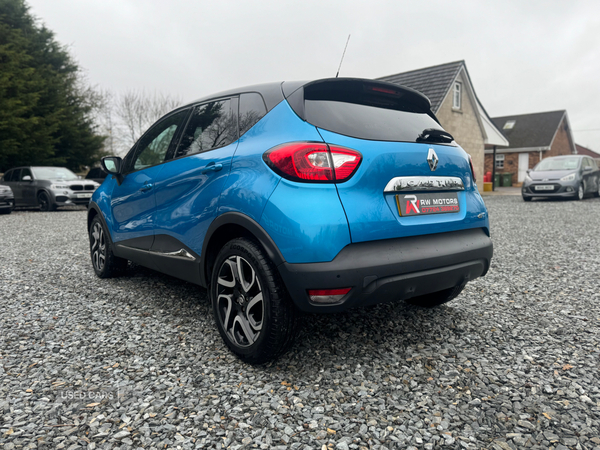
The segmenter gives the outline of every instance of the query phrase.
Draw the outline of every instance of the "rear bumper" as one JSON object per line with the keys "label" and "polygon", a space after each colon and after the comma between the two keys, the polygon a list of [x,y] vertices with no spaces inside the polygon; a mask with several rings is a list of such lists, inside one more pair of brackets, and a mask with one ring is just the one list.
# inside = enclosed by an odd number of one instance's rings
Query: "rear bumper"
{"label": "rear bumper", "polygon": [[[339,312],[349,308],[405,299],[438,291],[463,284],[487,273],[493,253],[492,241],[481,228],[430,235],[374,241],[347,245],[331,262],[303,264],[282,263],[279,267],[280,273],[296,306],[304,312]],[[330,305],[312,304],[309,299],[307,289],[328,289],[352,287],[351,291],[337,304]]]}

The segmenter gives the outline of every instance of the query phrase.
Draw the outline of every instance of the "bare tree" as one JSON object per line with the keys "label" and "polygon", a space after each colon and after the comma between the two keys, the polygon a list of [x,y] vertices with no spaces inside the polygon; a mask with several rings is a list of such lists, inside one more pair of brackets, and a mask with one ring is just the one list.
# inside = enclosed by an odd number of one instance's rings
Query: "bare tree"
{"label": "bare tree", "polygon": [[183,102],[178,98],[174,98],[161,93],[148,94],[144,91],[131,90],[121,94],[115,94],[109,91],[94,90],[94,121],[100,134],[105,136],[103,153],[124,156],[126,153],[148,128],[162,116],[179,106]]}
{"label": "bare tree", "polygon": [[113,104],[115,117],[118,121],[120,144],[126,150],[130,148],[153,123],[165,114],[174,109],[182,103],[180,99],[156,92],[150,96],[143,91],[128,91],[117,97]]}
{"label": "bare tree", "polygon": [[114,95],[109,91],[103,90],[105,91],[96,91],[95,121],[101,134],[106,137],[103,150],[106,154],[113,155],[118,154],[120,149],[118,144],[119,138],[114,116]]}

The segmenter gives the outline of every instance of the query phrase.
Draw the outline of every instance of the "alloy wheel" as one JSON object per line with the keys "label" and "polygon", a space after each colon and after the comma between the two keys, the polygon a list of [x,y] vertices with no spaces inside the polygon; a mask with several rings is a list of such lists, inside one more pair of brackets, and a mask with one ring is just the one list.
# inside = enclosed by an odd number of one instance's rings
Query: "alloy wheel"
{"label": "alloy wheel", "polygon": [[96,222],[93,226],[91,234],[92,239],[93,239],[91,248],[92,254],[92,259],[95,269],[99,271],[102,271],[105,265],[106,259],[106,242],[103,229],[100,223]]}
{"label": "alloy wheel", "polygon": [[50,205],[48,196],[44,193],[43,192],[39,194],[38,198],[38,202],[39,206],[42,211],[49,211],[50,209]]}
{"label": "alloy wheel", "polygon": [[577,195],[577,199],[580,200],[582,200],[584,196],[584,190],[583,185],[580,185],[578,189]]}
{"label": "alloy wheel", "polygon": [[231,342],[240,347],[248,347],[255,343],[259,337],[262,329],[265,312],[265,308],[262,288],[254,268],[246,259],[238,255],[233,255],[223,261],[218,273],[217,282],[217,307],[218,319]]}

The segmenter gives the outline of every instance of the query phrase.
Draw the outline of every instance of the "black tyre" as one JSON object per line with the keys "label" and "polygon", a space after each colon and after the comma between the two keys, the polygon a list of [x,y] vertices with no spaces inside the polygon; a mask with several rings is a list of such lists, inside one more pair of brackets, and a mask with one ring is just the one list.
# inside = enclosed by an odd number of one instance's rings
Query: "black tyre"
{"label": "black tyre", "polygon": [[217,327],[223,339],[231,351],[244,361],[253,364],[260,364],[277,358],[290,347],[297,332],[297,311],[275,267],[258,244],[246,238],[239,238],[230,241],[222,248],[217,256],[211,276],[210,295]]}
{"label": "black tyre", "polygon": [[522,196],[522,197],[525,202],[529,202],[533,199],[530,197]]}
{"label": "black tyre", "polygon": [[120,274],[127,268],[127,260],[122,258],[117,257],[113,254],[111,241],[106,230],[98,216],[96,216],[92,221],[89,232],[90,248],[90,253],[94,270],[97,276],[101,278],[109,278]]}
{"label": "black tyre", "polygon": [[45,192],[40,192],[37,197],[39,206],[41,211],[52,211],[56,209],[56,205],[52,203],[50,198],[48,194]]}
{"label": "black tyre", "polygon": [[464,288],[464,285],[458,286],[429,294],[408,299],[407,302],[416,306],[428,308],[432,308],[438,306],[456,298],[460,294]]}
{"label": "black tyre", "polygon": [[580,184],[574,198],[576,201],[580,201],[583,200],[584,196],[584,188],[583,184]]}
{"label": "black tyre", "polygon": [[597,179],[598,187],[597,185],[597,190],[595,191],[593,195],[596,197],[600,197],[600,178],[598,181]]}

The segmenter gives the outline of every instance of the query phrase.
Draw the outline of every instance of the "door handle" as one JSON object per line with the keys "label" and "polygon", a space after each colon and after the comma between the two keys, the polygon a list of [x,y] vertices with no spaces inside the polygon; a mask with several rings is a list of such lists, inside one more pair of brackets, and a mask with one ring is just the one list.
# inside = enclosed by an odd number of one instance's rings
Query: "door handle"
{"label": "door handle", "polygon": [[149,184],[146,184],[142,187],[140,189],[141,192],[146,192],[153,188],[153,184],[151,183],[147,183]]}
{"label": "door handle", "polygon": [[222,164],[216,164],[213,162],[211,162],[203,169],[201,173],[204,174],[208,173],[209,172],[216,172],[222,170],[223,166]]}

